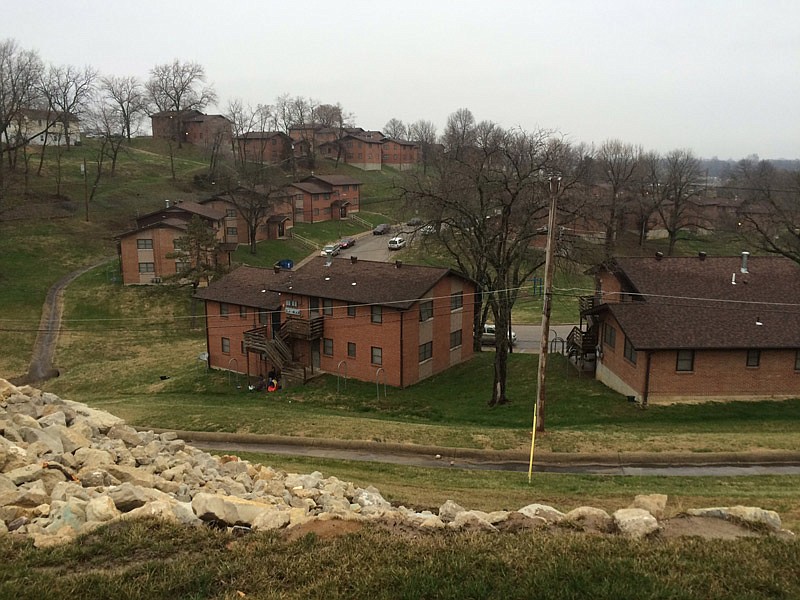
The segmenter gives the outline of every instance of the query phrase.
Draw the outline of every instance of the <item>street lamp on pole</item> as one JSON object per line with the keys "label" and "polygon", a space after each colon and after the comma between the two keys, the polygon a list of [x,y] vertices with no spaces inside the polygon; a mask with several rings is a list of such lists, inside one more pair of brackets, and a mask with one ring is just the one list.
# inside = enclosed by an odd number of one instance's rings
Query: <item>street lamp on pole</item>
{"label": "street lamp on pole", "polygon": [[528,477],[530,483],[532,474],[535,440],[536,431],[544,431],[544,421],[546,370],[548,353],[549,331],[549,325],[552,297],[552,282],[554,267],[553,255],[556,239],[555,235],[557,206],[557,199],[560,188],[561,176],[550,176],[549,181],[550,204],[548,218],[547,243],[546,247],[545,262],[544,290],[540,347],[538,363],[537,394],[534,409],[529,468]]}

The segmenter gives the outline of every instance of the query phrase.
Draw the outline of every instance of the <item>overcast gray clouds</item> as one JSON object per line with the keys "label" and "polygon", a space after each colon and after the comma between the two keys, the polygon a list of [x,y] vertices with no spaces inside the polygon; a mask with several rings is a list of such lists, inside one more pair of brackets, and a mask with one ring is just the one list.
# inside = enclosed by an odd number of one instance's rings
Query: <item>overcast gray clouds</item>
{"label": "overcast gray clouds", "polygon": [[724,0],[655,2],[646,0],[552,1],[395,0],[259,1],[95,1],[31,0],[4,3],[0,38],[15,38],[23,48],[38,50],[45,62],[93,66],[105,74],[135,75],[145,80],[152,65],[179,59],[202,63],[221,100],[210,112],[223,111],[228,99],[240,98],[249,103],[272,103],[279,94],[303,95],[328,103],[340,102],[364,128],[379,129],[393,116],[404,120],[431,119],[441,130],[449,113],[465,106],[480,120],[489,119],[508,127],[557,129],[576,142],[599,143],[611,137],[660,151],[686,146],[702,157],[739,158],[754,152],[763,158],[800,158],[800,3],[796,0]]}

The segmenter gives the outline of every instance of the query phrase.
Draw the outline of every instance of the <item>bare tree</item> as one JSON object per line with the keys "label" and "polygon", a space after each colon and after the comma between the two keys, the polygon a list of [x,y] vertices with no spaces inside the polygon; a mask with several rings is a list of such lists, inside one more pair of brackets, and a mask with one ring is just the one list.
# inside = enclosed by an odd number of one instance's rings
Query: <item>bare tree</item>
{"label": "bare tree", "polygon": [[635,214],[637,228],[639,235],[639,246],[643,247],[647,239],[653,217],[657,214],[658,208],[661,203],[662,192],[660,183],[663,159],[660,154],[654,151],[650,151],[641,155],[635,178],[638,180],[638,189],[632,191],[633,198],[630,204],[630,209]]}
{"label": "bare tree", "polygon": [[739,162],[731,177],[731,183],[741,195],[741,202],[738,211],[742,231],[746,238],[760,248],[768,252],[781,255],[800,265],[800,170],[778,169],[771,162],[745,159]]}
{"label": "bare tree", "polygon": [[276,176],[273,171],[270,175],[262,174],[259,183],[250,189],[243,187],[228,191],[225,195],[237,209],[245,222],[248,230],[249,248],[250,253],[254,255],[257,253],[257,234],[259,227],[265,224],[268,217],[272,215],[274,207],[282,198],[282,191],[287,181],[282,177]]}
{"label": "bare tree", "polygon": [[425,174],[433,159],[436,148],[437,136],[436,127],[433,122],[425,120],[418,120],[408,126],[408,131],[409,139],[419,145],[420,157],[423,167],[423,171]]}
{"label": "bare tree", "polygon": [[474,348],[480,349],[479,336],[489,310],[493,313],[497,333],[494,378],[490,405],[506,403],[507,356],[510,348],[508,332],[512,308],[523,283],[543,262],[543,253],[531,244],[547,215],[549,204],[547,173],[558,166],[557,150],[564,150],[557,144],[553,144],[549,132],[507,131],[490,122],[475,123],[469,110],[462,109],[448,119],[448,150],[437,163],[436,176],[415,178],[403,191],[406,199],[428,220],[439,227],[438,239],[461,271],[477,282],[480,292],[474,326]]}
{"label": "bare tree", "polygon": [[626,144],[617,139],[612,139],[604,142],[597,151],[596,160],[601,180],[608,185],[608,201],[605,222],[606,233],[605,240],[605,252],[607,259],[614,255],[616,247],[616,241],[620,231],[624,205],[623,194],[629,191],[628,186],[636,170],[641,153],[641,149],[630,144]]}
{"label": "bare tree", "polygon": [[[178,117],[185,111],[194,110],[202,111],[207,105],[216,102],[217,96],[212,85],[205,85],[206,76],[204,67],[196,62],[180,62],[176,59],[171,63],[157,65],[151,69],[151,76],[145,85],[148,100],[161,112],[176,112]],[[174,129],[172,136],[180,148],[182,140],[179,134],[180,118],[175,118],[174,123]]]}
{"label": "bare tree", "polygon": [[664,157],[662,179],[659,186],[661,198],[657,209],[668,235],[668,255],[673,254],[678,235],[681,230],[692,225],[696,225],[696,200],[703,188],[698,183],[701,173],[700,161],[695,157],[691,150],[683,149],[677,149],[670,152]]}
{"label": "bare tree", "polygon": [[124,126],[124,135],[129,142],[132,136],[138,129],[148,109],[148,103],[145,89],[141,82],[135,77],[108,76],[101,78],[101,90],[105,98],[116,105],[119,110],[119,115]]}
{"label": "bare tree", "polygon": [[69,151],[71,143],[71,134],[70,129],[72,120],[79,117],[87,110],[95,89],[95,81],[97,77],[97,71],[89,66],[80,69],[71,65],[64,66],[50,66],[43,85],[43,93],[46,97],[56,119],[61,123],[63,136],[67,151]]}
{"label": "bare tree", "polygon": [[402,120],[395,118],[391,118],[384,126],[383,133],[388,137],[396,139],[402,139],[404,140],[409,138],[409,130],[403,122]]}

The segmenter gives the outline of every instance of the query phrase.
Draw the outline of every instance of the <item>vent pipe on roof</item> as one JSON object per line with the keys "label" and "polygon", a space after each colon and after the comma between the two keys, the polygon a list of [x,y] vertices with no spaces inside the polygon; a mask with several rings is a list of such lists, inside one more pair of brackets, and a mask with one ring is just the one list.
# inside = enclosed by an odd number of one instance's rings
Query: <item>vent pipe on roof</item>
{"label": "vent pipe on roof", "polygon": [[663,257],[663,253],[659,251],[660,252],[656,252],[655,256],[656,260],[660,261]]}
{"label": "vent pipe on roof", "polygon": [[747,263],[749,255],[749,252],[745,251],[744,250],[741,254],[742,260],[740,271],[744,274],[748,273],[748,268]]}
{"label": "vent pipe on roof", "polygon": [[171,204],[169,199],[165,199],[165,202],[166,208],[170,208],[170,206]]}
{"label": "vent pipe on roof", "polygon": [[396,260],[395,263],[395,267],[399,269],[400,268],[401,268],[403,263],[402,262],[401,260]]}
{"label": "vent pipe on roof", "polygon": [[356,264],[358,257],[353,255],[351,255],[350,259],[352,264]]}
{"label": "vent pipe on roof", "polygon": [[698,254],[699,259],[702,261],[706,259],[707,253],[703,251],[700,251]]}

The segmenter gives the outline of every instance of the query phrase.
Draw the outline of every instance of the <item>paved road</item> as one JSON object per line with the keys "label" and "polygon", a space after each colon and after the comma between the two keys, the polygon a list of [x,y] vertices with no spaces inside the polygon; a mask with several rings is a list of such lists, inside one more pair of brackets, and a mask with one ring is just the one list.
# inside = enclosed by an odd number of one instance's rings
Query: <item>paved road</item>
{"label": "paved road", "polygon": [[[232,441],[191,440],[192,435],[182,431],[181,436],[187,438],[198,448],[213,452],[247,452],[397,464],[420,467],[439,468],[454,468],[470,470],[490,470],[528,473],[529,462],[521,460],[480,460],[474,457],[460,457],[456,448],[449,453],[443,448],[439,454],[405,453],[395,451],[381,452],[371,448],[337,448],[291,444]],[[614,461],[598,460],[596,464],[575,461],[571,463],[569,455],[565,455],[562,462],[540,461],[534,463],[534,472],[595,474],[633,476],[714,476],[773,475],[800,475],[800,457],[796,456],[778,461],[772,461],[757,457],[698,464],[681,464],[679,459],[673,464],[648,464],[648,461],[630,463],[621,459],[615,464],[600,464]]]}

